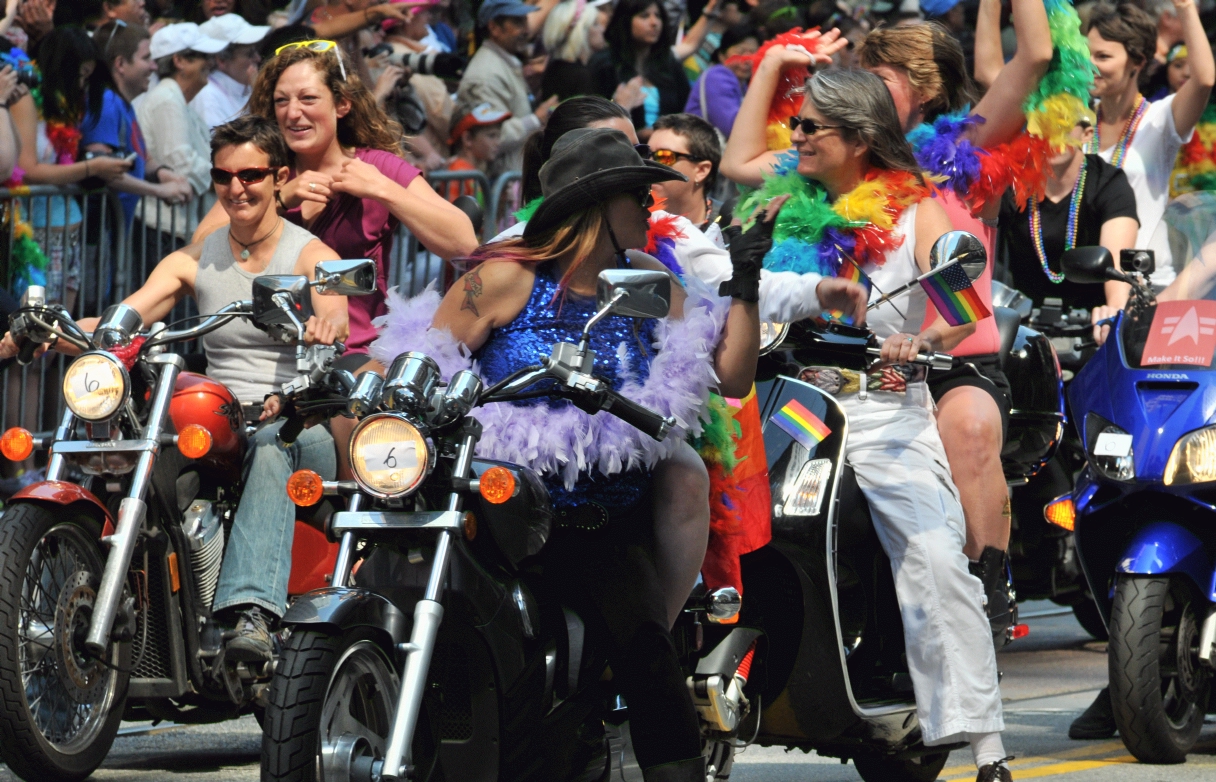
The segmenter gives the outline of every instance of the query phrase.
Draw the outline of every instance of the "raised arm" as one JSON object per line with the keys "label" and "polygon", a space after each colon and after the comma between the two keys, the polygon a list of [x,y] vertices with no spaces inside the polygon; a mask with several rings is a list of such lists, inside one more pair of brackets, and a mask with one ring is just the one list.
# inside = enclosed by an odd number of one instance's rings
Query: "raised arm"
{"label": "raised arm", "polygon": [[527,14],[528,34],[530,39],[534,39],[541,34],[545,23],[550,13],[557,4],[558,0],[541,0],[536,4],[538,9]]}
{"label": "raised arm", "polygon": [[1216,64],[1213,59],[1213,53],[1193,0],[1175,0],[1174,6],[1183,29],[1184,40],[1187,48],[1187,62],[1190,69],[1190,77],[1177,92],[1173,101],[1172,108],[1176,132],[1185,139],[1198,122],[1204,110],[1216,81]]}
{"label": "raised arm", "polygon": [[781,152],[767,150],[767,118],[770,104],[777,89],[781,73],[786,67],[809,66],[813,63],[812,56],[779,44],[769,49],[755,70],[737,114],[719,168],[725,176],[737,183],[751,187],[762,186],[764,176],[771,173],[781,160]]}
{"label": "raised arm", "polygon": [[[1023,107],[1025,100],[1036,90],[1052,59],[1053,47],[1044,0],[1012,0],[1013,18],[1017,44],[1016,55],[994,77],[992,85],[972,112],[986,118],[984,123],[972,126],[969,139],[976,146],[993,146],[1010,140],[1021,130],[1025,122]],[[977,68],[980,39],[977,28]]]}
{"label": "raised arm", "polygon": [[1000,0],[981,0],[978,11],[975,34],[974,63],[974,80],[986,89],[990,89],[1005,64],[1001,44],[1000,27],[1001,4]]}
{"label": "raised arm", "polygon": [[[683,39],[671,48],[677,61],[681,62],[696,52],[703,42],[709,31],[709,24],[718,4],[718,0],[709,0],[704,9],[702,14],[697,20],[685,33]],[[670,20],[673,25],[677,20]]]}
{"label": "raised arm", "polygon": [[405,5],[395,5],[391,3],[382,3],[359,11],[333,16],[327,19],[312,23],[317,39],[334,40],[351,34],[364,27],[389,19],[405,22],[411,21],[411,14]]}

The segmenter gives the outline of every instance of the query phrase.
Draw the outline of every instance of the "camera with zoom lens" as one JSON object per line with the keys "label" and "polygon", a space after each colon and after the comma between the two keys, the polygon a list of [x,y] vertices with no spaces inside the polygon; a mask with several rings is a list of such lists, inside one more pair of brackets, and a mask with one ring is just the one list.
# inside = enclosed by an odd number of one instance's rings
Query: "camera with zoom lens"
{"label": "camera with zoom lens", "polygon": [[409,69],[412,73],[436,76],[440,78],[456,80],[462,77],[466,63],[464,59],[456,55],[441,52],[419,53],[397,53],[389,43],[380,43],[373,47],[363,49],[364,58],[371,58],[388,54],[388,62]]}
{"label": "camera with zoom lens", "polygon": [[1153,250],[1123,249],[1120,253],[1120,268],[1126,273],[1136,273],[1146,276],[1151,275],[1155,270],[1155,254]]}

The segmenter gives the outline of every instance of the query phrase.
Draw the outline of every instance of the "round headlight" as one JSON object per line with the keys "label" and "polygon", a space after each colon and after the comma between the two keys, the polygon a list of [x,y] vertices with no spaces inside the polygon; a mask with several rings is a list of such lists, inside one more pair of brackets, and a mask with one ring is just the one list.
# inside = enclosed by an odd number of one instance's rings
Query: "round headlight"
{"label": "round headlight", "polygon": [[391,413],[374,415],[363,420],[353,433],[351,441],[351,463],[355,478],[362,488],[377,497],[388,498],[403,496],[416,489],[425,475],[429,464],[429,449],[426,441],[416,427],[400,416]]}
{"label": "round headlight", "polygon": [[111,418],[125,402],[129,389],[129,379],[126,371],[117,358],[105,352],[92,352],[80,355],[67,369],[63,383],[63,390],[67,405],[76,416],[90,422],[98,422]]}

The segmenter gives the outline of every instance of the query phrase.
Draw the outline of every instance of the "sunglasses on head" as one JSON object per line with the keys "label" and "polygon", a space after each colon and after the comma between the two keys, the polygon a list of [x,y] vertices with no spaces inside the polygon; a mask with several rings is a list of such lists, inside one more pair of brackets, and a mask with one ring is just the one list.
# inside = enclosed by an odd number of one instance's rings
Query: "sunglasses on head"
{"label": "sunglasses on head", "polygon": [[248,168],[237,171],[231,171],[213,166],[210,172],[212,180],[216,185],[225,186],[230,184],[234,176],[243,184],[254,184],[262,181],[268,176],[275,174],[277,169],[272,167],[262,168]]}
{"label": "sunglasses on head", "polygon": [[337,59],[343,81],[347,79],[342,56],[341,51],[336,42],[329,40],[307,40],[289,43],[275,49],[274,55],[277,56],[284,51],[292,49],[301,48],[316,52],[323,52],[332,51]]}
{"label": "sunglasses on head", "polygon": [[682,153],[667,149],[654,149],[652,152],[652,159],[661,164],[669,167],[673,166],[678,160],[683,159],[693,162],[699,162],[700,159],[694,157],[686,153]]}
{"label": "sunglasses on head", "polygon": [[789,118],[789,124],[792,131],[800,128],[805,136],[810,137],[822,130],[841,129],[850,129],[849,126],[843,126],[821,125],[811,119],[794,116]]}

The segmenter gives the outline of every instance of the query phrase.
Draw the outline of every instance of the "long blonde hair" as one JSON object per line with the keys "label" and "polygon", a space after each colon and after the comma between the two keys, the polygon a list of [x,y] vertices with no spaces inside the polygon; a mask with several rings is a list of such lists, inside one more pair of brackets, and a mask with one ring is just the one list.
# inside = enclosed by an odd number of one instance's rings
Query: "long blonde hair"
{"label": "long blonde hair", "polygon": [[472,268],[484,262],[510,261],[533,266],[570,254],[576,259],[559,281],[559,288],[564,290],[571,277],[595,248],[606,230],[606,218],[603,210],[597,206],[571,215],[557,227],[541,235],[527,239],[520,237],[481,246],[469,256],[459,261],[460,268]]}

